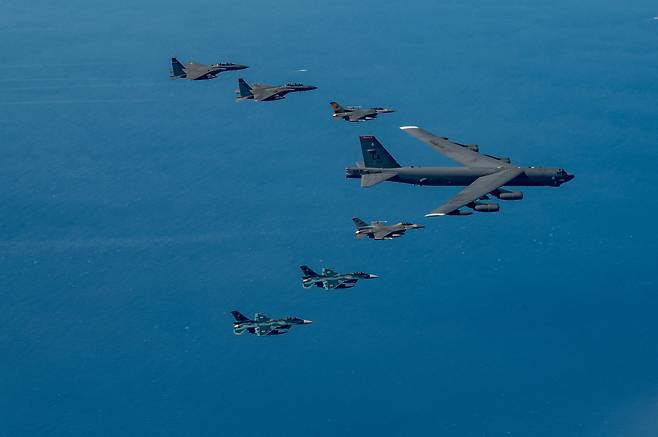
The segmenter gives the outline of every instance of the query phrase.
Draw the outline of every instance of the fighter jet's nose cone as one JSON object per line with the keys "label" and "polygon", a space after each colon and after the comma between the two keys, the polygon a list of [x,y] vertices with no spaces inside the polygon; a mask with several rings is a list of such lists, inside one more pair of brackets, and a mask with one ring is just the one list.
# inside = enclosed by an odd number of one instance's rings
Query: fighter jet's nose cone
{"label": "fighter jet's nose cone", "polygon": [[561,184],[566,183],[570,181],[575,178],[575,175],[573,174],[567,173],[560,178],[560,182]]}
{"label": "fighter jet's nose cone", "polygon": [[308,90],[315,90],[319,88],[315,86],[308,86],[308,88],[307,86]]}
{"label": "fighter jet's nose cone", "polygon": [[235,67],[236,70],[241,70],[246,69],[249,67],[246,65],[236,64]]}
{"label": "fighter jet's nose cone", "polygon": [[370,279],[374,279],[379,278],[379,276],[374,274],[370,274],[369,277]]}
{"label": "fighter jet's nose cone", "polygon": [[308,320],[303,320],[303,324],[312,324],[313,322],[314,321]]}

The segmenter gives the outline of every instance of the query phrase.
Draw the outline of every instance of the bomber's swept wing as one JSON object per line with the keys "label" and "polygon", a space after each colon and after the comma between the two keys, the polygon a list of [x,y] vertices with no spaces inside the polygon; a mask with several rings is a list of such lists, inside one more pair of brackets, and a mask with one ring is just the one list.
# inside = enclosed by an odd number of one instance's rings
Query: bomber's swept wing
{"label": "bomber's swept wing", "polygon": [[496,172],[479,178],[472,183],[445,204],[425,216],[430,217],[446,215],[455,212],[460,208],[499,188],[518,176],[523,173],[522,169],[514,167],[508,167]]}
{"label": "bomber's swept wing", "polygon": [[436,136],[422,129],[415,126],[403,126],[400,129],[421,141],[429,145],[449,158],[462,164],[468,167],[512,167],[508,163],[472,150],[465,146],[452,142],[445,138]]}

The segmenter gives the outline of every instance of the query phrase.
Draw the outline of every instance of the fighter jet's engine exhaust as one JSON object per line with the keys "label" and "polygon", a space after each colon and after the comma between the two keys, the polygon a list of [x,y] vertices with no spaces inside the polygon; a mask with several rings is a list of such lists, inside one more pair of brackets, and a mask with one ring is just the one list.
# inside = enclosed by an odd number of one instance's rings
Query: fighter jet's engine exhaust
{"label": "fighter jet's engine exhaust", "polygon": [[499,199],[504,200],[519,200],[523,199],[523,193],[519,191],[512,192],[506,191],[502,191],[493,193],[491,193]]}
{"label": "fighter jet's engine exhaust", "polygon": [[493,203],[491,204],[487,204],[481,203],[479,204],[475,204],[473,207],[474,210],[480,212],[498,212],[500,208],[498,204]]}

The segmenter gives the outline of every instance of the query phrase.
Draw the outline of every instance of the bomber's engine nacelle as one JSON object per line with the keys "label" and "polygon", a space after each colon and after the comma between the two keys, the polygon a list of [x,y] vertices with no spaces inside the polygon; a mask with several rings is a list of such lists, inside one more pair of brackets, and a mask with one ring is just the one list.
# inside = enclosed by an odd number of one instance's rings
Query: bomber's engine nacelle
{"label": "bomber's engine nacelle", "polygon": [[473,206],[473,210],[480,212],[495,212],[499,211],[499,205],[494,203],[490,204],[486,204],[482,203],[481,204],[477,204]]}
{"label": "bomber's engine nacelle", "polygon": [[505,200],[519,200],[523,199],[523,193],[519,191],[512,192],[508,191],[502,191],[504,192],[499,192],[493,193],[498,199]]}

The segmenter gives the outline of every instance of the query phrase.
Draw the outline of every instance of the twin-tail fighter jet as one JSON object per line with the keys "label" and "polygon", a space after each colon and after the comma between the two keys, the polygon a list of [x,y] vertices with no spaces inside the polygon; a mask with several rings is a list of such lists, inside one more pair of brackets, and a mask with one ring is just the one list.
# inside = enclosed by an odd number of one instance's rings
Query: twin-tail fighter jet
{"label": "twin-tail fighter jet", "polygon": [[309,288],[313,286],[320,287],[326,290],[351,288],[354,287],[359,279],[372,279],[379,277],[376,275],[363,272],[356,272],[340,274],[328,268],[323,268],[321,274],[318,274],[307,266],[299,266],[303,273],[302,284],[304,288]]}
{"label": "twin-tail fighter jet", "polygon": [[236,100],[239,101],[247,100],[264,101],[271,101],[283,99],[288,94],[294,92],[308,91],[317,89],[317,87],[298,83],[294,83],[282,85],[270,85],[254,83],[251,87],[244,79],[240,78],[238,82],[239,87],[236,91]]}
{"label": "twin-tail fighter jet", "polygon": [[337,119],[342,119],[351,122],[358,122],[371,120],[376,118],[379,114],[395,112],[393,111],[395,110],[381,107],[368,108],[352,107],[350,106],[344,107],[334,101],[329,103],[335,112],[331,115]]}
{"label": "twin-tail fighter jet", "polygon": [[235,335],[241,335],[246,332],[260,336],[266,336],[286,334],[293,325],[300,325],[311,324],[312,321],[294,317],[286,317],[279,319],[272,319],[260,313],[256,313],[253,320],[248,318],[238,311],[231,311],[235,319],[233,326]]}
{"label": "twin-tail fighter jet", "polygon": [[357,217],[353,217],[353,221],[356,227],[355,236],[358,240],[366,237],[377,240],[390,240],[404,235],[407,230],[414,229],[421,229],[425,227],[423,225],[403,222],[392,225],[386,225],[385,222],[379,221],[372,221],[369,224]]}
{"label": "twin-tail fighter jet", "polygon": [[447,157],[464,165],[464,167],[436,167],[400,166],[397,162],[374,136],[364,136],[360,137],[362,151],[364,162],[357,162],[357,167],[347,167],[346,178],[361,178],[361,187],[370,187],[385,181],[431,186],[467,186],[462,191],[438,208],[425,215],[431,217],[450,215],[471,215],[472,211],[465,211],[460,208],[466,207],[478,212],[495,212],[499,210],[499,204],[483,202],[490,199],[489,194],[501,200],[519,200],[523,198],[523,192],[505,190],[503,186],[544,186],[557,187],[573,179],[574,175],[561,168],[516,166],[512,165],[509,158],[502,158],[480,153],[477,145],[460,144],[432,134],[415,126],[403,126],[402,130],[430,146]]}
{"label": "twin-tail fighter jet", "polygon": [[206,80],[215,78],[220,73],[227,71],[240,70],[248,68],[248,66],[244,65],[229,63],[219,63],[207,65],[205,64],[197,64],[191,61],[184,65],[174,57],[171,60],[172,66],[170,79]]}

